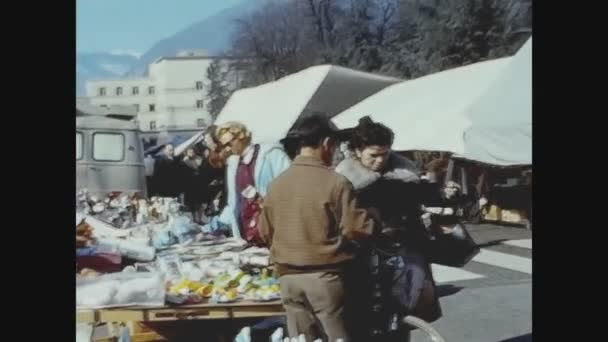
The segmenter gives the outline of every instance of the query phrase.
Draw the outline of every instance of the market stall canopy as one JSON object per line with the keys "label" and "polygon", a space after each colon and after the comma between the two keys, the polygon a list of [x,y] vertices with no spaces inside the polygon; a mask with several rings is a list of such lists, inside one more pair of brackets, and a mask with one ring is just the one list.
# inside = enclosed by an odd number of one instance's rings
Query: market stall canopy
{"label": "market stall canopy", "polygon": [[257,142],[276,142],[283,138],[298,119],[305,116],[319,113],[332,117],[345,109],[392,84],[399,83],[400,79],[371,74],[333,65],[320,65],[311,67],[297,73],[286,76],[276,81],[255,87],[238,90],[233,94],[220,113],[215,123],[220,124],[232,121],[238,121],[244,123],[252,133],[253,140]]}
{"label": "market stall canopy", "polygon": [[464,139],[466,147],[463,153],[454,156],[499,165],[532,165],[532,41],[531,37],[511,60],[509,66],[491,86],[483,93],[481,97],[465,110],[466,115],[470,118],[472,125],[464,132]]}
{"label": "market stall canopy", "polygon": [[452,152],[458,157],[501,166],[531,164],[531,38],[515,56],[477,63],[449,70],[393,85],[349,108],[332,119],[341,130],[356,126],[360,117],[367,115],[393,129],[396,133],[393,149],[403,151],[412,150]]}

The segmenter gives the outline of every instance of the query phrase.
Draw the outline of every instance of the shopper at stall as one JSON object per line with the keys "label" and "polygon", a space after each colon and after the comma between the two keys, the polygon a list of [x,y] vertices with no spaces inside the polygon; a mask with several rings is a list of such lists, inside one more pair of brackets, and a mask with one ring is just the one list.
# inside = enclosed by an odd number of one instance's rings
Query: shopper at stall
{"label": "shopper at stall", "polygon": [[218,150],[226,161],[226,189],[227,203],[220,216],[211,221],[204,229],[211,231],[217,228],[230,227],[232,236],[237,237],[256,244],[262,244],[258,233],[259,215],[262,201],[266,195],[268,184],[289,167],[290,161],[281,144],[252,144],[252,135],[243,123],[235,122],[229,122],[218,126],[215,130],[214,140],[218,143]]}
{"label": "shopper at stall", "polygon": [[161,197],[168,197],[175,198],[179,197],[182,187],[182,177],[179,162],[174,155],[174,146],[171,144],[167,144],[164,148],[161,156],[156,161],[154,167],[154,183],[156,194]]}
{"label": "shopper at stall", "polygon": [[302,121],[291,138],[299,142],[299,151],[292,165],[271,183],[264,201],[261,229],[262,238],[270,244],[271,252],[281,284],[281,296],[286,313],[289,334],[292,338],[304,333],[308,339],[323,337],[325,341],[350,340],[350,334],[345,323],[344,308],[346,300],[345,296],[344,271],[353,257],[356,241],[366,240],[373,232],[374,222],[367,210],[358,209],[352,186],[348,180],[330,169],[336,147],[337,132],[333,130],[327,118],[319,116],[313,116]]}
{"label": "shopper at stall", "polygon": [[200,223],[202,218],[202,205],[204,201],[204,195],[207,191],[206,187],[207,185],[201,174],[202,170],[203,158],[195,153],[194,147],[190,147],[186,151],[185,155],[182,161],[184,172],[184,184],[184,202],[192,214],[193,221],[196,223]]}
{"label": "shopper at stall", "polygon": [[225,206],[225,167],[222,160],[217,153],[206,146],[204,144],[201,149],[203,157],[202,158],[202,162],[199,169],[201,182],[203,191],[202,194],[202,207],[204,208],[201,220],[204,223],[208,223],[210,217],[214,216],[219,214],[221,209]]}
{"label": "shopper at stall", "polygon": [[208,190],[206,197],[207,208],[205,212],[209,216],[219,215],[219,211],[226,206],[225,181],[226,166],[225,161],[222,157],[219,150],[219,144],[214,138],[217,126],[213,125],[208,127],[204,135],[202,145],[204,150],[203,155],[204,156],[202,168],[203,172],[203,177],[207,180],[208,186]]}
{"label": "shopper at stall", "polygon": [[147,154],[144,159],[144,164],[146,180],[146,183],[148,195],[152,195],[154,192],[153,180],[154,172],[154,168],[155,160],[151,154]]}
{"label": "shopper at stall", "polygon": [[[419,175],[414,162],[391,151],[394,135],[391,129],[366,117],[362,119],[357,127],[353,130],[350,145],[354,154],[344,160],[336,167],[336,171],[347,178],[352,183],[361,207],[372,207],[377,209],[382,221],[382,233],[379,239],[375,239],[376,251],[382,250],[395,257],[391,258],[383,254],[379,255],[374,249],[360,251],[356,261],[361,267],[353,267],[350,276],[354,279],[353,283],[361,286],[354,291],[359,295],[361,306],[353,308],[354,329],[361,341],[387,340],[389,335],[399,340],[410,332],[402,329],[389,330],[391,320],[398,323],[404,315],[413,314],[429,321],[437,319],[441,314],[439,303],[435,294],[433,278],[426,255],[429,238],[421,219],[421,206],[423,199],[422,188],[418,185]],[[373,296],[376,287],[387,279],[390,283],[391,292],[381,300],[366,302],[364,298],[383,298],[379,296]],[[376,269],[369,269],[370,257],[375,254],[381,260]],[[395,268],[386,267],[387,263]]]}

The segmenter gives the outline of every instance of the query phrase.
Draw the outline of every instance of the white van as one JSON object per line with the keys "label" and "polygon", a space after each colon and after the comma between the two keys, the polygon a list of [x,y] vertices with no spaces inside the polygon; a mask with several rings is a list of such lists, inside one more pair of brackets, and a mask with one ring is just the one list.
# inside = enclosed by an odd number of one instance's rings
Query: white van
{"label": "white van", "polygon": [[86,188],[91,193],[105,194],[109,192],[117,192],[138,193],[143,196],[147,196],[145,176],[143,148],[139,129],[136,123],[129,121],[111,118],[100,115],[84,115],[76,117],[76,189]]}

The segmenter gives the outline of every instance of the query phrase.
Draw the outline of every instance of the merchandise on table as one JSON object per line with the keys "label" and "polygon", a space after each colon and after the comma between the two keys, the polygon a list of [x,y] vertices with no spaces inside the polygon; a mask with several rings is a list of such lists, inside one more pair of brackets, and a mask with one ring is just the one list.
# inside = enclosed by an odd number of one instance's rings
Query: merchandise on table
{"label": "merchandise on table", "polygon": [[84,268],[80,271],[79,275],[83,277],[97,277],[101,275],[101,273],[89,268]]}
{"label": "merchandise on table", "polygon": [[96,248],[86,248],[77,250],[76,264],[78,273],[85,269],[89,269],[105,273],[119,272],[121,270],[122,258],[118,252],[100,250]]}
{"label": "merchandise on table", "polygon": [[93,278],[77,278],[76,285],[76,300],[78,309],[95,309],[125,306],[154,306],[159,307],[165,305],[165,296],[166,292],[164,275],[160,273],[137,272],[135,273],[116,273],[103,275]]}
{"label": "merchandise on table", "polygon": [[117,228],[124,229],[130,228],[152,222],[163,222],[167,221],[172,217],[179,216],[181,205],[175,198],[169,198],[153,197],[149,199],[144,199],[140,198],[136,195],[131,196],[127,194],[109,194],[104,198],[89,194],[85,188],[77,192],[76,212],[82,215],[94,216],[98,219]]}
{"label": "merchandise on table", "polygon": [[159,256],[157,260],[158,269],[165,274],[168,280],[178,279],[182,277],[182,265],[180,257],[176,255],[167,255],[165,256]]}
{"label": "merchandise on table", "polygon": [[262,274],[258,275],[247,274],[239,269],[232,269],[217,276],[194,280],[188,278],[174,279],[169,282],[167,293],[174,298],[188,298],[189,303],[190,302],[207,298],[212,302],[223,303],[233,302],[242,299],[257,301],[268,301],[280,298],[280,289],[278,279],[268,276],[268,271],[263,269]]}
{"label": "merchandise on table", "polygon": [[[76,252],[79,261],[77,279],[77,307],[91,309],[133,305],[162,306],[166,304],[195,304],[203,301],[226,303],[242,300],[265,301],[281,298],[278,279],[271,277],[266,267],[270,265],[270,251],[266,248],[250,247],[243,240],[203,234],[200,226],[192,222],[190,217],[180,212],[180,206],[175,199],[161,198],[144,199],[112,194],[105,198],[98,198],[80,190],[77,205],[77,239],[86,242]],[[125,259],[137,262],[123,265]],[[117,272],[103,275],[107,272]]]}
{"label": "merchandise on table", "polygon": [[116,248],[122,256],[138,261],[150,261],[154,260],[156,251],[153,247],[142,244],[129,240],[120,239],[104,237],[97,240],[97,245],[100,246],[110,248]]}

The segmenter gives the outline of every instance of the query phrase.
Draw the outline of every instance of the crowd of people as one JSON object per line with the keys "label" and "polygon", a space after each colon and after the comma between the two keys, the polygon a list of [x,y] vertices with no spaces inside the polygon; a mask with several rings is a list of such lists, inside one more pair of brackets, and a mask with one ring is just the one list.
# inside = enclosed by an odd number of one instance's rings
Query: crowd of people
{"label": "crowd of people", "polygon": [[205,140],[191,147],[187,148],[183,155],[175,155],[175,147],[171,144],[166,144],[159,156],[155,158],[151,155],[147,155],[144,161],[146,169],[147,186],[149,196],[179,198],[192,214],[193,221],[200,224],[206,223],[204,217],[218,211],[224,198],[224,173],[222,161],[216,152],[216,147],[210,137],[213,133],[207,132]]}
{"label": "crowd of people", "polygon": [[[273,144],[256,144],[251,132],[242,123],[230,122],[214,127],[207,134],[202,149],[189,148],[183,157],[174,156],[174,146],[166,145],[161,158],[156,160],[152,177],[154,195],[176,197],[184,193],[184,202],[207,233],[221,233],[243,239],[254,245],[269,247],[281,287],[281,296],[286,315],[288,333],[292,338],[304,333],[309,338],[322,338],[328,341],[402,341],[409,336],[409,330],[398,322],[404,315],[413,314],[430,322],[440,318],[441,311],[430,266],[439,249],[433,244],[437,236],[452,233],[458,223],[452,211],[425,211],[425,207],[441,208],[449,205],[454,193],[434,177],[422,177],[421,172],[411,160],[391,150],[394,134],[391,129],[366,117],[353,130],[339,131],[324,116],[311,116],[300,121],[281,142]],[[223,197],[222,209],[203,222],[199,213],[201,208],[219,197]]]}

